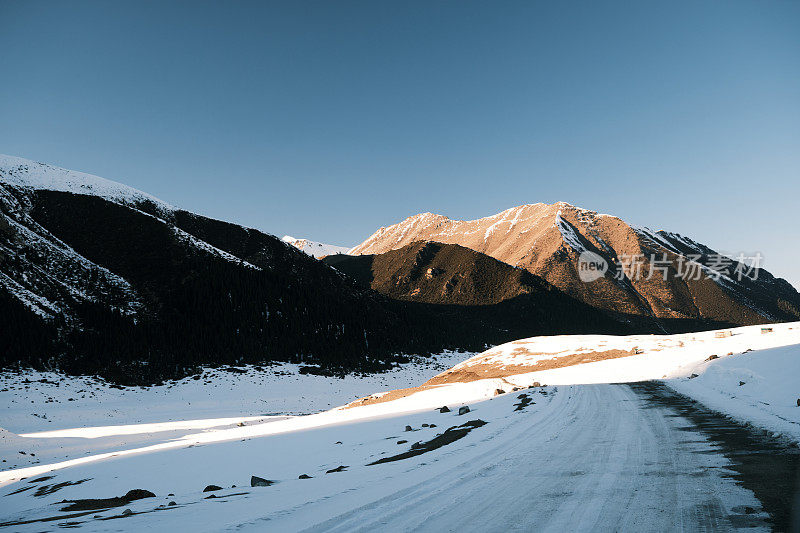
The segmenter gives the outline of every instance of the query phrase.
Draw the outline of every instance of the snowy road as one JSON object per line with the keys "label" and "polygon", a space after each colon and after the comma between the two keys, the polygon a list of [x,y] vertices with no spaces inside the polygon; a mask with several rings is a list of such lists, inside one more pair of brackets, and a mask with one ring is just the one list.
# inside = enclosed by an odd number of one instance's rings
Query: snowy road
{"label": "snowy road", "polygon": [[[652,405],[626,385],[588,385],[561,388],[544,416],[519,417],[499,435],[487,435],[483,441],[471,444],[482,452],[436,476],[360,506],[311,527],[310,531],[369,531],[380,530],[471,531],[479,524],[482,531],[530,530],[553,531],[713,531],[765,525],[752,494],[724,476],[726,461],[715,453],[703,437],[688,428],[689,422],[666,408]],[[757,513],[745,514],[745,507],[752,507]]]}
{"label": "snowy road", "polygon": [[[429,410],[263,437],[127,456],[57,471],[56,478],[41,483],[87,480],[44,496],[31,495],[33,491],[0,495],[0,514],[14,531],[55,530],[67,524],[91,531],[187,530],[202,531],[688,531],[769,530],[768,516],[753,493],[733,480],[731,464],[718,447],[674,408],[651,400],[646,393],[621,383],[549,387],[527,391],[535,402],[517,412],[517,392],[473,404],[468,416]],[[109,497],[137,487],[152,490],[158,496],[129,503],[133,513],[127,517],[117,508],[57,519],[63,499]],[[413,441],[425,441],[445,429],[477,418],[488,422],[460,439],[433,451],[402,460],[369,466],[370,462],[407,450]],[[252,473],[278,481],[271,487],[241,488]],[[213,500],[200,490],[211,482],[230,488],[216,492]],[[325,471],[341,464],[348,468],[326,476]],[[30,482],[6,486],[8,493]],[[298,473],[310,473],[311,479],[297,480]],[[402,431],[406,423],[416,429],[411,433]],[[423,426],[435,422],[437,429]],[[178,505],[165,507],[173,499]]]}

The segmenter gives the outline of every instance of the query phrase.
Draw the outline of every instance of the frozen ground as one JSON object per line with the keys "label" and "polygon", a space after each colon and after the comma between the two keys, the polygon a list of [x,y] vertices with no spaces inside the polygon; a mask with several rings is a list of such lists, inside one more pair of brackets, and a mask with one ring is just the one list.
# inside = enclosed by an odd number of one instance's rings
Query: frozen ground
{"label": "frozen ground", "polygon": [[[17,531],[41,531],[69,523],[90,530],[125,530],[260,531],[331,530],[335,531],[414,530],[441,531],[462,530],[503,531],[534,528],[541,531],[608,530],[646,531],[724,529],[743,521],[763,530],[763,514],[755,496],[728,477],[727,460],[684,420],[663,408],[651,408],[626,385],[559,386],[528,392],[534,402],[517,411],[518,393],[503,395],[472,406],[473,410],[464,416],[430,410],[259,438],[190,446],[87,464],[54,472],[54,478],[33,482],[28,480],[5,487],[1,497],[4,520]],[[158,496],[51,522],[18,523],[74,513],[60,512],[65,500],[119,496],[134,488],[145,488]],[[428,440],[444,429],[472,420],[488,422],[442,448],[406,459],[368,466],[370,462],[409,450],[409,443]],[[249,487],[251,474],[278,482],[270,487]],[[209,494],[201,490],[211,483],[226,488]],[[49,493],[54,486],[79,482]],[[328,474],[324,473],[343,465],[348,468]],[[130,509],[134,514],[122,518],[123,509]],[[297,479],[303,473],[312,479]]]}
{"label": "frozen ground", "polygon": [[[459,364],[445,374],[457,376],[466,372],[479,372],[476,368],[500,369],[507,375],[502,378],[483,379],[460,386],[483,390],[485,395],[499,387],[528,386],[533,383],[554,384],[622,383],[649,380],[664,380],[669,387],[737,420],[770,430],[800,443],[800,406],[796,405],[800,397],[800,322],[769,325],[771,332],[762,333],[762,326],[749,326],[725,330],[677,335],[577,336],[538,337],[516,341],[496,347]],[[624,356],[593,362],[537,371],[537,365],[550,365],[560,359],[585,354],[615,351],[624,352]],[[731,336],[718,337],[719,333],[727,333]]]}
{"label": "frozen ground", "polygon": [[50,372],[0,373],[0,471],[73,459],[101,452],[112,452],[167,441],[187,435],[187,430],[234,427],[240,422],[251,423],[324,411],[370,393],[415,385],[471,355],[447,351],[430,359],[421,359],[381,374],[335,378],[299,374],[297,365],[285,364],[261,367],[243,367],[244,373],[208,368],[199,379],[189,378],[154,387],[114,387],[96,378],[70,377]]}
{"label": "frozen ground", "polygon": [[[42,413],[79,422],[56,425],[30,413],[26,399],[47,384],[5,390],[3,400],[13,399],[18,427],[7,426],[5,453],[35,442],[48,448],[49,452],[0,472],[0,523],[15,531],[53,530],[68,526],[89,530],[298,531],[606,530],[627,531],[769,530],[766,509],[757,496],[758,486],[771,486],[773,479],[743,485],[735,482],[731,455],[687,414],[625,382],[657,379],[735,418],[771,429],[780,420],[782,435],[791,437],[800,420],[800,407],[788,408],[797,398],[795,379],[800,373],[800,323],[777,325],[772,333],[762,334],[759,328],[737,328],[721,339],[713,332],[682,336],[597,337],[592,336],[525,339],[473,358],[515,356],[510,368],[582,350],[593,352],[638,347],[629,355],[561,368],[414,389],[399,399],[355,407],[318,411],[375,390],[418,385],[440,370],[410,366],[379,384],[373,378],[338,380],[305,376],[254,377],[260,373],[232,374],[216,371],[213,379],[189,380],[157,392],[105,390],[108,399],[120,393],[115,407],[95,406],[96,400],[43,405]],[[157,496],[130,501],[78,502],[71,512],[69,501],[124,496],[130,489],[147,489]],[[276,482],[270,486],[250,487],[252,475]],[[273,398],[284,407],[260,408],[259,398]],[[66,430],[93,425],[70,432],[30,435],[26,432]],[[467,402],[472,411],[459,417],[457,408]],[[466,356],[453,355],[447,366]],[[723,416],[712,423],[725,428]],[[221,489],[202,492],[211,483]],[[452,412],[438,412],[446,404]],[[536,382],[547,386],[526,388]]]}

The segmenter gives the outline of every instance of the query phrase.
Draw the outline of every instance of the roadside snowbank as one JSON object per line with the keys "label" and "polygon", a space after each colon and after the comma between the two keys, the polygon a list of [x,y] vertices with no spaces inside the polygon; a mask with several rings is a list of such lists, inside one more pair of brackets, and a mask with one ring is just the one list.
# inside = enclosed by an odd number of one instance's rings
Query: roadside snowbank
{"label": "roadside snowbank", "polygon": [[[458,398],[469,401],[492,397],[497,390],[509,391],[516,387],[528,387],[536,383],[551,385],[567,385],[633,382],[651,380],[663,380],[673,389],[698,401],[713,410],[800,442],[800,362],[800,322],[766,325],[773,331],[762,333],[762,326],[750,326],[724,330],[675,335],[602,336],[598,335],[539,337],[516,341],[499,346],[477,355],[432,379],[433,384],[410,391],[406,397],[388,403],[418,407],[431,406]],[[536,368],[552,366],[560,360],[584,356],[590,358],[613,351],[613,358],[538,371],[524,371]],[[503,376],[476,380],[480,375],[499,375]]]}
{"label": "roadside snowbank", "polygon": [[800,345],[789,346],[735,355],[698,364],[693,370],[697,377],[667,380],[666,384],[674,390],[698,401],[707,407],[737,420],[770,430],[775,436],[782,435],[800,444]]}
{"label": "roadside snowbank", "polygon": [[[769,325],[773,332],[762,335],[761,326],[748,326],[724,330],[672,335],[640,335],[620,336],[598,335],[572,335],[528,338],[504,344],[470,358],[437,377],[440,381],[452,374],[453,381],[469,380],[473,380],[488,368],[502,373],[504,381],[527,386],[532,380],[550,384],[616,383],[689,376],[697,365],[712,356],[723,357],[749,350],[761,350],[789,345],[800,344],[800,322]],[[583,355],[588,360],[609,352],[613,357],[598,361],[553,368],[559,360]],[[535,368],[550,368],[541,371]]]}

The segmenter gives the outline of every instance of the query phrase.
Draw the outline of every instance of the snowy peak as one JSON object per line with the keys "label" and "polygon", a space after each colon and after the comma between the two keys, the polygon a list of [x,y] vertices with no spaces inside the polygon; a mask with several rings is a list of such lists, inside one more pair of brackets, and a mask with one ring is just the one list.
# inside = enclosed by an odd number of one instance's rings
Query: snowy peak
{"label": "snowy peak", "polygon": [[540,242],[543,238],[548,241],[559,240],[556,246],[572,247],[580,240],[573,237],[573,231],[566,230],[570,225],[596,226],[599,219],[612,217],[574,206],[566,202],[558,202],[553,204],[526,204],[510,208],[496,214],[473,220],[454,220],[439,214],[423,213],[409,217],[398,224],[381,228],[361,244],[353,248],[350,253],[355,255],[381,253],[402,247],[416,241],[428,240],[465,246],[490,255],[514,266],[521,266],[530,250],[528,243]]}
{"label": "snowy peak", "polygon": [[[480,251],[480,245],[491,237],[504,235],[510,231],[520,222],[542,219],[546,214],[546,204],[535,204],[515,207],[494,215],[474,220],[454,220],[440,214],[422,213],[407,218],[401,222],[388,227],[381,228],[360,245],[350,250],[351,255],[383,253],[392,249],[397,249],[419,240],[431,240],[453,244],[460,244]],[[455,236],[468,236],[470,243],[452,242]]]}
{"label": "snowy peak", "polygon": [[322,243],[305,239],[300,239],[287,235],[280,240],[291,245],[311,256],[317,258],[319,258],[330,255],[343,254],[347,254],[350,248]]}
{"label": "snowy peak", "polygon": [[37,190],[45,190],[95,196],[123,205],[134,206],[148,203],[157,207],[159,211],[169,212],[176,208],[159,199],[135,188],[97,176],[49,165],[18,157],[0,154],[0,185],[6,185],[17,188]]}

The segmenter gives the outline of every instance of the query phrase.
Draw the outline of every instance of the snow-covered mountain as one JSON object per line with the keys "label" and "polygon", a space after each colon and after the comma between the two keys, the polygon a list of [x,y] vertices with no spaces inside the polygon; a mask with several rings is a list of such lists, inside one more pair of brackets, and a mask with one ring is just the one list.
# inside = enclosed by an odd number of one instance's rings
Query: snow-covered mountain
{"label": "snow-covered mountain", "polygon": [[[431,241],[464,246],[539,276],[566,293],[595,307],[624,315],[653,317],[656,321],[706,319],[738,324],[747,324],[800,318],[800,294],[787,282],[760,268],[756,281],[733,273],[738,269],[746,274],[748,268],[733,260],[720,265],[721,254],[693,240],[673,233],[635,227],[614,216],[601,214],[560,202],[553,204],[533,204],[518,206],[488,217],[470,221],[453,220],[441,215],[422,213],[388,227],[381,228],[361,244],[350,250],[349,254],[380,254],[399,249],[416,241]],[[603,275],[586,283],[581,276],[581,259],[587,254],[600,260],[608,268]]]}
{"label": "snow-covered mountain", "polygon": [[345,247],[321,243],[305,239],[300,239],[286,235],[281,240],[297,248],[307,254],[313,257],[318,258],[324,257],[329,255],[344,254],[348,252],[349,248]]}
{"label": "snow-covered mountain", "polygon": [[0,181],[3,185],[27,191],[44,190],[94,196],[122,205],[134,207],[148,205],[165,214],[175,210],[176,208],[153,196],[129,186],[94,175],[62,168],[18,157],[0,154]]}

